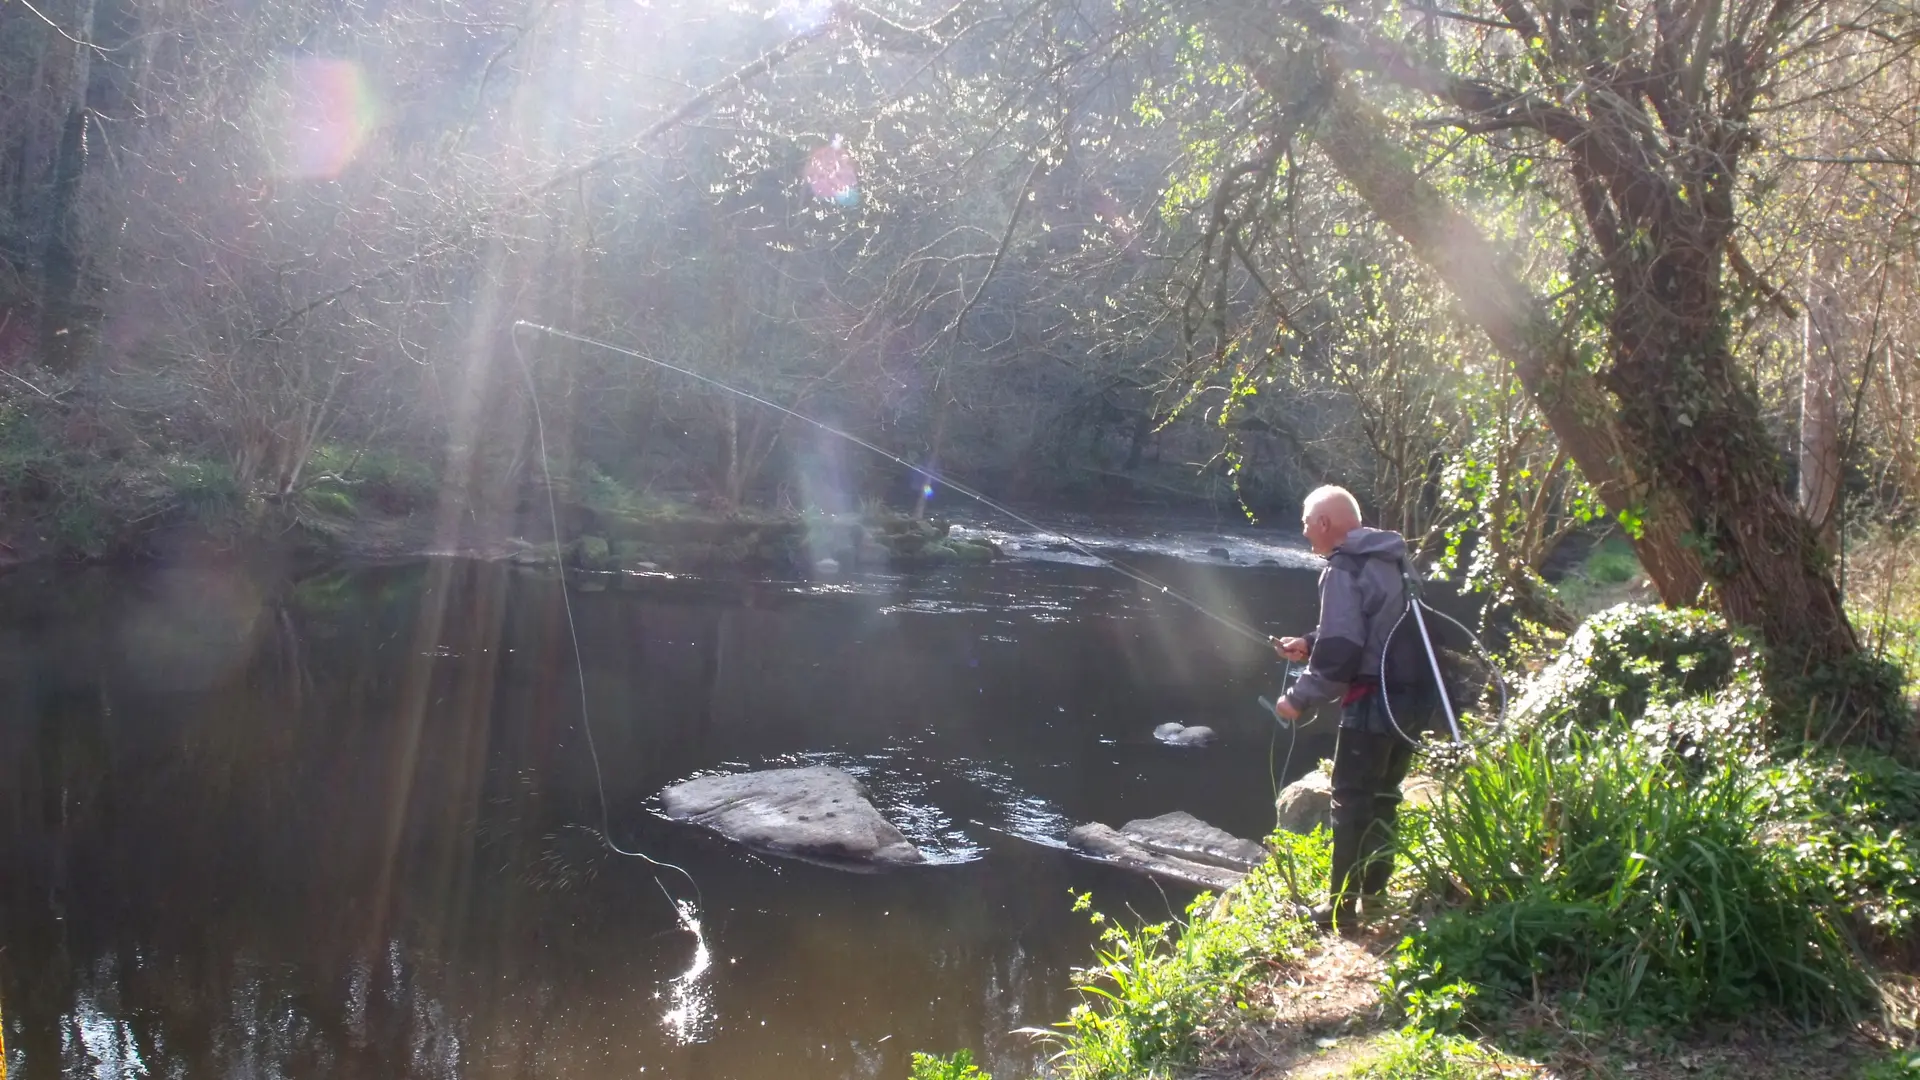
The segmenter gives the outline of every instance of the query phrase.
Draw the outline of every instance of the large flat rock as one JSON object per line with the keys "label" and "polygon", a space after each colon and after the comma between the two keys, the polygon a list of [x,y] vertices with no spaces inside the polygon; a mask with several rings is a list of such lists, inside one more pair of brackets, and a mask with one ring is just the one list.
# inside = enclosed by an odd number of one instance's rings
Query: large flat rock
{"label": "large flat rock", "polygon": [[671,785],[662,792],[663,808],[669,817],[701,824],[755,850],[834,863],[877,866],[917,864],[926,861],[920,851],[873,807],[859,781],[845,771],[829,766],[811,766],[702,777]]}
{"label": "large flat rock", "polygon": [[1068,843],[1082,854],[1151,875],[1219,891],[1232,886],[1264,861],[1267,853],[1259,843],[1234,836],[1184,812],[1177,811],[1154,818],[1132,820],[1117,830],[1096,822],[1069,831]]}

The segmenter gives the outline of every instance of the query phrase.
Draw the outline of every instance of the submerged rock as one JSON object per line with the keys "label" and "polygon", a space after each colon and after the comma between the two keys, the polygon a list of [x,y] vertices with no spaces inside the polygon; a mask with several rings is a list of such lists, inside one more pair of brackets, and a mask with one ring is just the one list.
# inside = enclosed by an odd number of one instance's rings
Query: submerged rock
{"label": "submerged rock", "polygon": [[871,805],[859,780],[842,770],[825,765],[703,777],[671,785],[662,792],[663,807],[670,818],[698,823],[758,851],[841,864],[902,865],[924,863],[924,855]]}
{"label": "submerged rock", "polygon": [[1211,744],[1216,736],[1213,729],[1203,725],[1187,726],[1176,723],[1164,723],[1154,729],[1154,737],[1163,743],[1174,746],[1187,747],[1203,747]]}
{"label": "submerged rock", "polygon": [[1223,890],[1233,885],[1266,859],[1266,851],[1259,843],[1234,836],[1184,812],[1177,811],[1154,818],[1133,820],[1117,830],[1096,822],[1070,830],[1067,843],[1080,853],[1144,873],[1210,889]]}

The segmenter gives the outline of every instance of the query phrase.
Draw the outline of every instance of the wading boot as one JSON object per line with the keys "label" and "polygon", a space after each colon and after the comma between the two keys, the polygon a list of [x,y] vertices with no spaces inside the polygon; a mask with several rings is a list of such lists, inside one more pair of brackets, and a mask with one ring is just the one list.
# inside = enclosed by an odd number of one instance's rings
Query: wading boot
{"label": "wading boot", "polygon": [[1386,890],[1390,880],[1394,862],[1390,852],[1382,850],[1373,852],[1361,875],[1360,898],[1367,916],[1371,917],[1384,912],[1388,903]]}
{"label": "wading boot", "polygon": [[1358,885],[1361,901],[1369,917],[1383,909],[1386,890],[1390,882],[1394,860],[1391,836],[1393,813],[1377,813],[1363,842],[1360,856],[1361,866]]}
{"label": "wading boot", "polygon": [[1338,929],[1344,932],[1357,927],[1359,917],[1356,902],[1360,889],[1359,863],[1367,822],[1334,822],[1329,881],[1329,903],[1313,910],[1312,917],[1315,926],[1323,930]]}
{"label": "wading boot", "polygon": [[1310,916],[1312,924],[1319,930],[1326,931],[1350,932],[1357,928],[1360,918],[1356,903],[1351,897],[1346,897],[1336,903],[1321,905],[1312,909]]}

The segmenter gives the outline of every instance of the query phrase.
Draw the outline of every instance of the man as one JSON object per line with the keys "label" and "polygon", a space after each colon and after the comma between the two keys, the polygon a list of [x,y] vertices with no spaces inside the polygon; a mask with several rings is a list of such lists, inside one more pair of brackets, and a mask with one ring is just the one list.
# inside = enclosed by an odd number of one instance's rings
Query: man
{"label": "man", "polygon": [[1314,913],[1317,924],[1345,928],[1355,923],[1357,900],[1372,905],[1384,892],[1393,868],[1389,845],[1400,799],[1400,785],[1408,770],[1417,737],[1439,704],[1417,632],[1410,621],[1394,629],[1408,609],[1403,572],[1407,565],[1406,541],[1396,532],[1363,527],[1357,500],[1343,488],[1328,485],[1312,492],[1303,503],[1302,528],[1313,551],[1329,561],[1320,578],[1320,613],[1317,631],[1305,638],[1290,637],[1273,640],[1282,658],[1308,666],[1295,684],[1276,704],[1275,713],[1291,723],[1313,705],[1340,701],[1341,710],[1332,777],[1331,815],[1334,840],[1328,905]]}

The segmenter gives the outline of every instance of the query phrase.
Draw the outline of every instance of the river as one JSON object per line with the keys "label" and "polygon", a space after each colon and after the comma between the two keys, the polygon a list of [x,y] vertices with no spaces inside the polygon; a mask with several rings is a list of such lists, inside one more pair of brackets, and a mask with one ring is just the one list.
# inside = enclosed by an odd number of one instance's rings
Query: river
{"label": "river", "polygon": [[[1066,828],[1185,810],[1244,837],[1270,829],[1274,789],[1328,751],[1325,738],[1303,738],[1284,771],[1287,741],[1254,704],[1281,676],[1267,649],[1043,537],[1002,537],[1013,557],[989,566],[801,581],[697,581],[647,575],[597,579],[570,592],[612,837],[692,876],[606,853],[590,830],[602,820],[560,584],[503,563],[427,560],[266,584],[220,567],[17,571],[0,584],[0,994],[9,1077],[166,1077],[905,1078],[910,1051],[973,1048],[1002,1079],[1028,1075],[1047,1051],[1015,1029],[1058,1021],[1076,1001],[1069,972],[1089,960],[1095,929],[1069,907],[1080,890],[1106,910],[1162,919],[1192,898],[1065,851]],[[931,856],[926,867],[867,875],[753,854],[656,811],[662,786],[704,772],[803,762],[834,762],[864,777],[879,807]],[[1286,539],[1250,534],[1132,537],[1137,563],[1220,612],[1272,632],[1304,631],[1314,619],[1312,562]],[[1150,731],[1167,720],[1214,725],[1222,739],[1204,750],[1160,746]]]}

